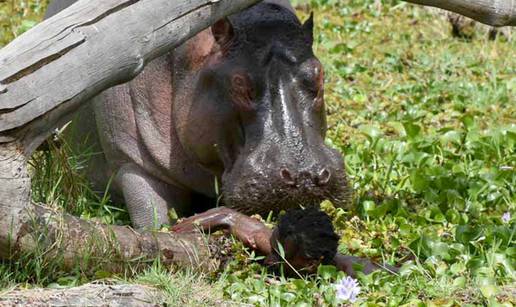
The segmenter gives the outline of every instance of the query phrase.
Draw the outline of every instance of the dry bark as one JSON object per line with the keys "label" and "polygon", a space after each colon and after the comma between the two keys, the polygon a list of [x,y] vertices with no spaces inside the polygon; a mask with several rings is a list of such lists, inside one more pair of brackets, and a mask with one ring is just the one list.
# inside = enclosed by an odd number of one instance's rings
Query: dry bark
{"label": "dry bark", "polygon": [[459,14],[476,20],[485,24],[498,27],[503,26],[516,26],[516,0],[404,0],[404,1],[427,6],[431,6],[439,8]]}

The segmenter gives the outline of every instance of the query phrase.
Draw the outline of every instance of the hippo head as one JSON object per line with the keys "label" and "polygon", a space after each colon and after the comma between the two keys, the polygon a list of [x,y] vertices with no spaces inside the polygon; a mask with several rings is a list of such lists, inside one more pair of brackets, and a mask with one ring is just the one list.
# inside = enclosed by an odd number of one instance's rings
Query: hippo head
{"label": "hippo head", "polygon": [[223,200],[225,205],[246,213],[265,213],[302,205],[318,204],[326,198],[338,203],[343,203],[349,195],[343,160],[340,153],[326,146],[324,141],[327,128],[323,92],[324,78],[322,65],[312,52],[313,34],[313,20],[311,16],[303,25],[289,9],[270,3],[261,3],[243,12],[217,22],[211,28],[215,41],[216,51],[200,73],[195,92],[196,113],[202,120],[195,124],[197,139],[191,142],[196,144],[193,149],[201,164],[221,177]]}

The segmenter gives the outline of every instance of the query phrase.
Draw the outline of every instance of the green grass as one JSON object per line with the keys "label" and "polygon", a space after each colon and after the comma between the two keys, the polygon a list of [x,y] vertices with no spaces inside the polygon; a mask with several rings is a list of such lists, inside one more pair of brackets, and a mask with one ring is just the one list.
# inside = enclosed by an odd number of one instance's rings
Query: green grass
{"label": "green grass", "polygon": [[[516,42],[501,36],[490,42],[483,33],[475,34],[470,41],[452,38],[448,22],[433,12],[395,1],[346,1],[319,0],[310,2],[316,21],[316,52],[326,68],[326,97],[330,127],[327,142],[343,153],[355,193],[352,207],[341,209],[324,202],[323,207],[333,217],[337,231],[342,237],[339,248],[341,252],[399,264],[404,263],[398,276],[380,272],[358,278],[363,290],[358,305],[421,306],[510,305],[515,296],[516,230],[515,218],[505,224],[500,218],[504,212],[516,213]],[[169,273],[158,265],[142,275],[121,278],[158,285],[169,293],[171,302],[182,302],[181,297],[192,297],[190,288],[203,294],[217,288],[213,297],[185,303],[214,305],[222,299],[243,303],[280,306],[337,304],[332,284],[343,276],[331,267],[321,267],[317,276],[301,280],[270,276],[257,262],[254,255],[235,242],[234,249],[236,256],[222,276],[198,278],[183,272]],[[110,223],[127,223],[127,214],[107,199],[98,199],[89,189],[87,183],[77,175],[85,160],[84,156],[71,155],[66,146],[40,154],[33,159],[35,174],[34,186],[36,199],[63,208],[77,215]],[[40,257],[30,257],[25,262],[0,263],[0,288],[26,282],[45,286],[52,283],[75,284],[95,278],[78,272],[71,274],[53,270],[52,264]],[[8,14],[9,4],[0,3],[1,45],[35,23],[42,10],[38,1],[20,1],[15,15]],[[302,7],[297,11],[304,19],[309,14],[308,8]],[[182,282],[187,288],[173,288]]]}

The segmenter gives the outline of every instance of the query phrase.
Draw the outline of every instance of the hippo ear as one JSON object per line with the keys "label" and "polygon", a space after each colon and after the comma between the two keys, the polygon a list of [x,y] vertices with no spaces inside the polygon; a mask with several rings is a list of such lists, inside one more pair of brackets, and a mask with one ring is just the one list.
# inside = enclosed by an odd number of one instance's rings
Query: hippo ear
{"label": "hippo ear", "polygon": [[233,27],[231,23],[227,18],[223,18],[214,23],[211,28],[212,32],[213,35],[217,43],[221,46],[225,46],[233,39],[234,35],[234,31]]}
{"label": "hippo ear", "polygon": [[303,31],[307,40],[310,44],[310,46],[313,42],[313,31],[314,27],[313,16],[313,12],[311,12],[309,17],[304,23],[302,26]]}

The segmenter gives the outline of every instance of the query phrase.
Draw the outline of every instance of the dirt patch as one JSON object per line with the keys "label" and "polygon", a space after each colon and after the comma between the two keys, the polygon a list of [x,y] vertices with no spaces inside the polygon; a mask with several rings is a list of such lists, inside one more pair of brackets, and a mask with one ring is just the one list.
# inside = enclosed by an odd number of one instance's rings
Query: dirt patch
{"label": "dirt patch", "polygon": [[91,283],[79,287],[60,289],[45,289],[41,288],[31,289],[14,289],[1,295],[0,300],[0,306],[99,306],[122,306],[126,307],[133,306],[160,306],[165,302],[165,298],[157,289],[147,286],[131,284]]}

